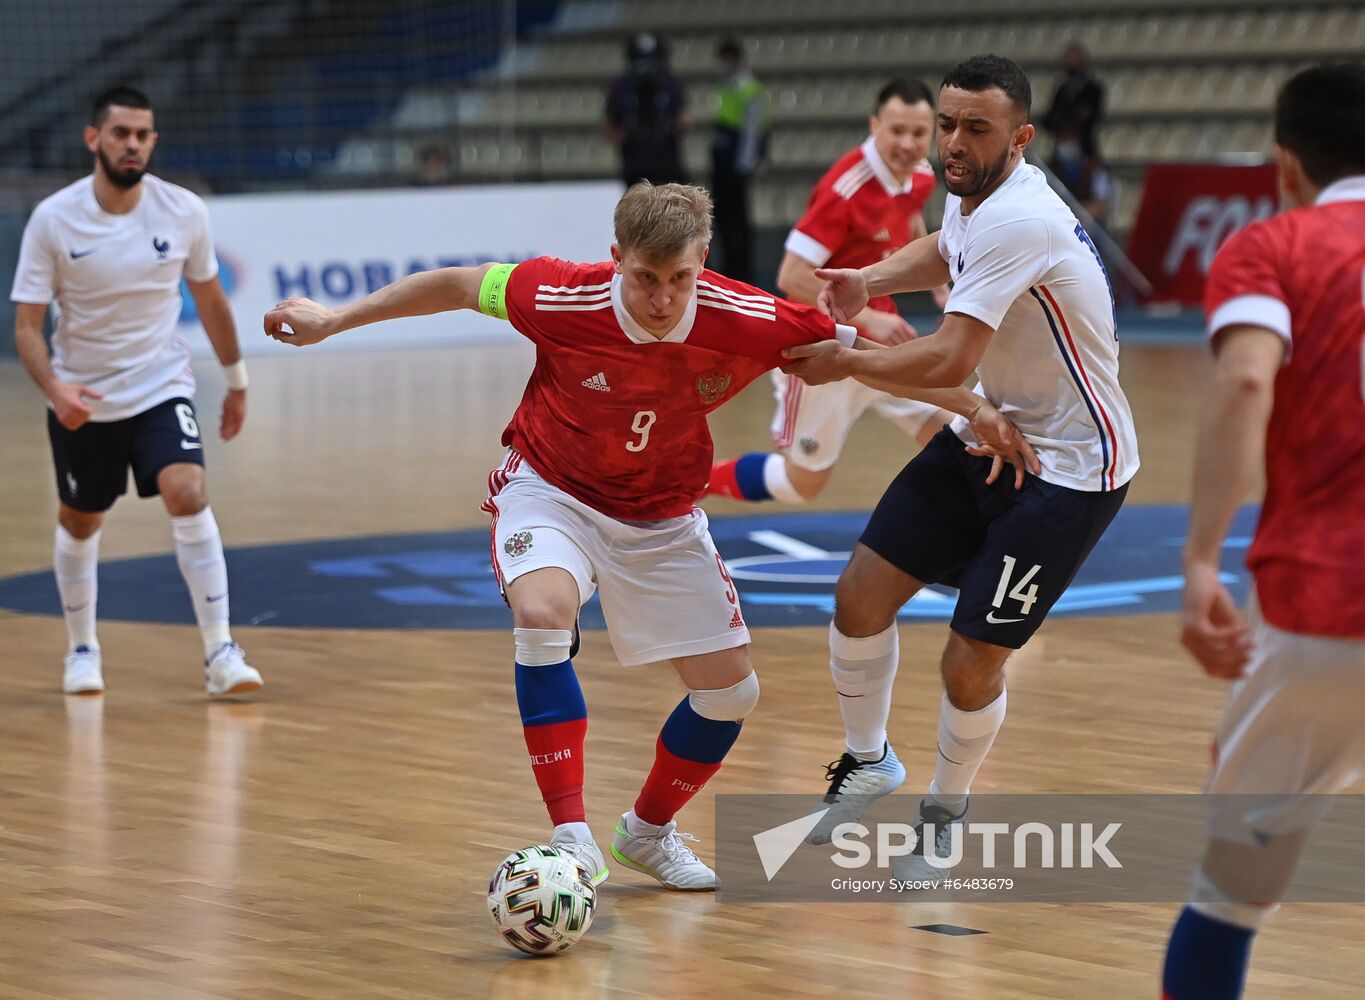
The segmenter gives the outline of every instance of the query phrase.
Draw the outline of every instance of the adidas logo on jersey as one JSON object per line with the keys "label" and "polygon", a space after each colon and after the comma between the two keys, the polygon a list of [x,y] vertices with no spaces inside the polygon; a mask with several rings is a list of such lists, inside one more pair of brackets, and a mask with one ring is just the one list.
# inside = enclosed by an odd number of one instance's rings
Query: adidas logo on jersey
{"label": "adidas logo on jersey", "polygon": [[603,372],[600,372],[582,381],[582,386],[598,391],[607,392],[611,391]]}
{"label": "adidas logo on jersey", "polygon": [[891,237],[888,228],[882,228],[874,234],[872,238],[874,241],[885,242],[890,241]]}

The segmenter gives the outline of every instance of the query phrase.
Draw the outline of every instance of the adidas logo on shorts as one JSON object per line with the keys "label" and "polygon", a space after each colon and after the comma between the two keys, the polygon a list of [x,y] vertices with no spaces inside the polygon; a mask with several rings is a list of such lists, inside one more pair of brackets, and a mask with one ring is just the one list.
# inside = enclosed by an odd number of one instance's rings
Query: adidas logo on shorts
{"label": "adidas logo on shorts", "polygon": [[729,629],[736,629],[745,627],[745,624],[739,609],[736,609],[730,622]]}
{"label": "adidas logo on shorts", "polygon": [[607,392],[611,391],[603,372],[600,372],[582,381],[582,386],[598,391]]}

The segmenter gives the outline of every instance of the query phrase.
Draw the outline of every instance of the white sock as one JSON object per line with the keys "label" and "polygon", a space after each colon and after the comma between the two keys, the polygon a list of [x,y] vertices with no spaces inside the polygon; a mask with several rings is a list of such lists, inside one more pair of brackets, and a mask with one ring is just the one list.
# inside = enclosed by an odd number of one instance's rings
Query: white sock
{"label": "white sock", "polygon": [[798,504],[806,502],[806,498],[801,495],[792,484],[786,470],[786,458],[780,454],[774,453],[768,455],[763,467],[764,486],[775,500],[785,503]]}
{"label": "white sock", "polygon": [[1003,689],[998,698],[977,711],[963,711],[953,706],[945,693],[942,697],[938,733],[938,757],[935,775],[929,790],[929,797],[954,813],[959,813],[966,803],[972,782],[990,749],[1006,715],[1007,694]]}
{"label": "white sock", "polygon": [[887,738],[886,726],[889,716],[893,684],[898,666],[898,631],[894,623],[882,632],[868,637],[846,637],[831,623],[829,636],[831,671],[844,724],[848,751],[859,759],[873,761],[882,759]]}
{"label": "white sock", "polygon": [[210,657],[224,644],[230,642],[228,589],[226,566],[219,529],[210,507],[206,507],[196,515],[171,518],[178,564],[189,591],[203,640],[206,657]]}
{"label": "white sock", "polygon": [[551,843],[563,843],[567,842],[591,844],[595,842],[587,822],[571,822],[557,825],[552,834]]}
{"label": "white sock", "polygon": [[633,837],[657,836],[662,829],[659,825],[651,824],[639,818],[632,807],[624,816],[624,823],[627,833]]}
{"label": "white sock", "polygon": [[100,648],[96,635],[97,566],[101,531],[98,530],[86,539],[77,539],[59,524],[56,529],[53,562],[55,575],[61,600],[70,650],[85,646],[97,652]]}

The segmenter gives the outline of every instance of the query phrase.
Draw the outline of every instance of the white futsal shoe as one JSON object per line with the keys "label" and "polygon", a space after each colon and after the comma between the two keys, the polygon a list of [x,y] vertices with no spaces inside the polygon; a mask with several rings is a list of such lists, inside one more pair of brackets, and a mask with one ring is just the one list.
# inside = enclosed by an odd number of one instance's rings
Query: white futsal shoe
{"label": "white futsal shoe", "polygon": [[684,891],[715,891],[717,884],[716,873],[700,860],[684,842],[698,840],[690,834],[676,832],[676,820],[659,827],[653,834],[634,836],[628,832],[627,817],[623,815],[616,828],[611,854],[620,863],[634,870],[655,878],[666,888]]}
{"label": "white futsal shoe", "polygon": [[240,695],[255,691],[264,686],[260,672],[245,662],[243,649],[233,641],[221,646],[205,664],[207,693],[213,697]]}
{"label": "white futsal shoe", "polygon": [[65,656],[64,665],[63,692],[67,694],[94,694],[104,692],[101,652],[81,644]]}
{"label": "white futsal shoe", "polygon": [[821,805],[828,810],[806,838],[807,844],[829,844],[835,829],[843,823],[857,823],[872,802],[898,788],[904,781],[906,773],[893,748],[886,742],[881,760],[863,761],[846,752],[837,760],[826,766],[826,778],[831,782]]}
{"label": "white futsal shoe", "polygon": [[587,879],[594,887],[606,880],[609,874],[603,854],[594,842],[582,842],[566,838],[552,838],[550,844],[560,851],[570,855],[578,862],[580,871],[585,872]]}

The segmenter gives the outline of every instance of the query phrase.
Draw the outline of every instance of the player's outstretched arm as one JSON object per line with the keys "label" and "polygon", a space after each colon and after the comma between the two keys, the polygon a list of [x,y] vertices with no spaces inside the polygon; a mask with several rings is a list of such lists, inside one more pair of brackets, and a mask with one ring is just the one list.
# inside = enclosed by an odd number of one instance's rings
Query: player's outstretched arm
{"label": "player's outstretched arm", "polygon": [[413,274],[380,289],[363,298],[336,309],[329,309],[309,299],[292,298],[282,301],[264,316],[265,334],[280,342],[300,346],[312,345],[347,330],[387,320],[464,309],[477,309],[481,284],[487,272],[498,265],[491,263],[476,267],[452,267]]}
{"label": "player's outstretched arm", "polygon": [[915,239],[892,255],[864,269],[869,295],[876,296],[904,292],[932,290],[944,285],[951,279],[950,270],[939,250],[939,237],[936,232]]}
{"label": "player's outstretched arm", "polygon": [[1206,399],[1197,442],[1189,534],[1184,553],[1186,583],[1181,641],[1211,676],[1233,679],[1241,676],[1250,653],[1249,628],[1219,576],[1221,548],[1237,509],[1248,492],[1264,450],[1266,429],[1273,403],[1275,379],[1284,357],[1284,343],[1274,331],[1256,326],[1238,325],[1220,331],[1213,381]]}
{"label": "player's outstretched arm", "polygon": [[783,351],[783,357],[789,360],[782,371],[797,375],[810,385],[852,377],[885,391],[898,392],[899,388],[958,388],[976,369],[994,331],[989,325],[962,313],[948,313],[933,335],[879,350],[857,350],[843,347],[831,341],[793,347]]}

